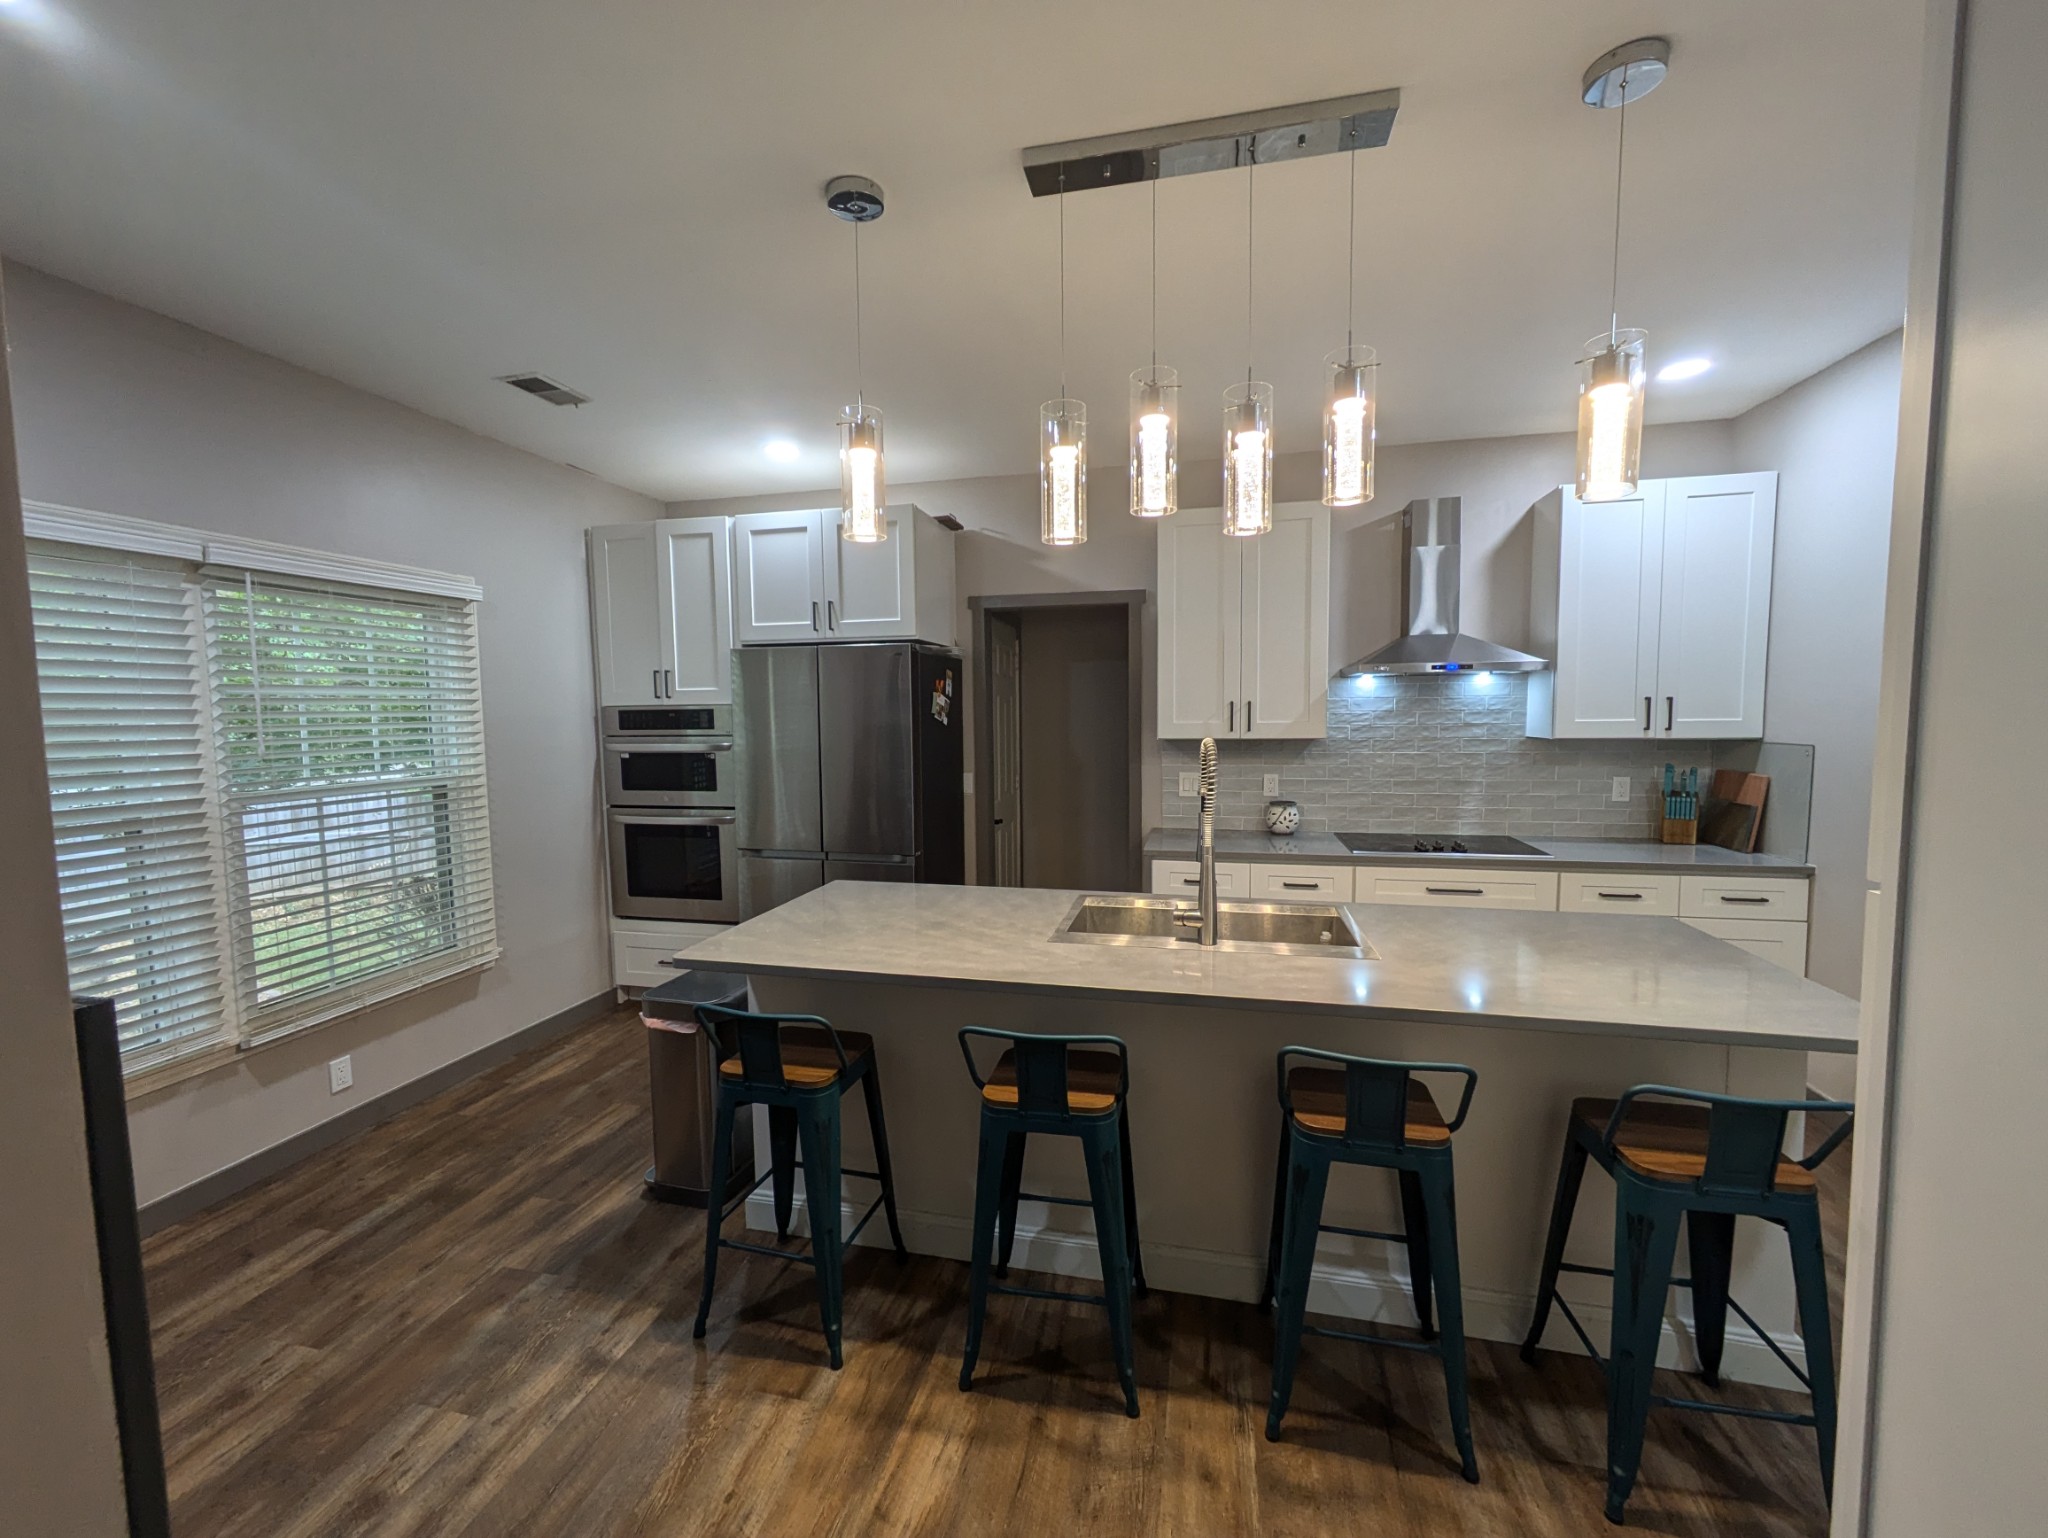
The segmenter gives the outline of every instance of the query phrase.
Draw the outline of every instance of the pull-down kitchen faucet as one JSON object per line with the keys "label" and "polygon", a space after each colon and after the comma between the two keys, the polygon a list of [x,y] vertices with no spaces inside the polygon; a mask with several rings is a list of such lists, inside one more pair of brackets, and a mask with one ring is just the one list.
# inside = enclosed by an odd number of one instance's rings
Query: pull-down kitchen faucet
{"label": "pull-down kitchen faucet", "polygon": [[1217,787],[1217,746],[1214,739],[1205,737],[1201,742],[1199,753],[1199,884],[1197,913],[1175,914],[1175,923],[1199,930],[1199,943],[1205,947],[1216,947],[1219,936],[1218,910],[1214,858],[1214,828]]}

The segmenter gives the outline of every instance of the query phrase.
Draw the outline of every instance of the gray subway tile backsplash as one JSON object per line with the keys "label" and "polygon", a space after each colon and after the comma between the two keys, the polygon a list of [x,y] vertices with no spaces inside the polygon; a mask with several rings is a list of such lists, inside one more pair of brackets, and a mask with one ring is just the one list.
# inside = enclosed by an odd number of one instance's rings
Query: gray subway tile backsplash
{"label": "gray subway tile backsplash", "polygon": [[[1386,677],[1331,682],[1328,738],[1304,741],[1220,741],[1218,827],[1242,832],[1264,828],[1263,775],[1278,774],[1282,796],[1301,805],[1303,831],[1499,833],[1526,837],[1653,838],[1658,832],[1663,764],[1711,770],[1713,745],[1699,742],[1557,741],[1524,737],[1526,676]],[[1197,743],[1165,740],[1161,743],[1162,821],[1167,827],[1195,825],[1197,801],[1178,792],[1178,776],[1197,767]],[[1628,776],[1631,796],[1625,805],[1608,799],[1614,776]]]}

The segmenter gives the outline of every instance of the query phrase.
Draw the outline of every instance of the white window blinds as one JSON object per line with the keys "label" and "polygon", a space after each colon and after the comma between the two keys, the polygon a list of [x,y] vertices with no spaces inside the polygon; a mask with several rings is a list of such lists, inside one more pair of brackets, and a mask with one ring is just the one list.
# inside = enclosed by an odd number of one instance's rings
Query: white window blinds
{"label": "white window blinds", "polygon": [[123,1060],[133,1068],[153,1066],[221,1043],[229,1032],[230,1008],[223,941],[225,904],[210,795],[196,601],[182,565],[100,553],[81,559],[37,549],[30,556],[31,593],[61,897],[72,988],[116,1000]]}
{"label": "white window blinds", "polygon": [[130,1072],[231,1043],[253,1044],[339,1016],[492,960],[496,954],[475,605],[461,597],[394,591],[75,546],[36,544],[31,551],[32,596],[65,925],[73,989],[115,998]]}
{"label": "white window blinds", "polygon": [[244,1037],[258,1040],[352,1010],[495,956],[479,671],[472,609],[460,601],[309,585],[284,578],[208,570],[203,580],[220,798],[230,867],[232,920]]}

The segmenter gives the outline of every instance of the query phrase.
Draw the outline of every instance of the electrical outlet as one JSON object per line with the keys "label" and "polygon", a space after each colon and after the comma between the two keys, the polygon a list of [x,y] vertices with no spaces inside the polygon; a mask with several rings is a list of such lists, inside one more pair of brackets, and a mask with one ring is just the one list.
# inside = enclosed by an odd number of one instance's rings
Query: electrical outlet
{"label": "electrical outlet", "polygon": [[974,788],[972,770],[963,771],[963,793],[972,795]]}
{"label": "electrical outlet", "polygon": [[1277,797],[1280,792],[1280,776],[1276,774],[1265,774],[1263,778],[1263,794],[1268,797]]}
{"label": "electrical outlet", "polygon": [[1611,801],[1617,803],[1626,803],[1630,798],[1630,779],[1625,776],[1614,776],[1611,782]]}
{"label": "electrical outlet", "polygon": [[1181,772],[1178,776],[1178,793],[1181,797],[1192,798],[1200,794],[1199,772]]}
{"label": "electrical outlet", "polygon": [[331,1094],[339,1094],[351,1088],[353,1083],[352,1059],[349,1054],[330,1061],[328,1065]]}

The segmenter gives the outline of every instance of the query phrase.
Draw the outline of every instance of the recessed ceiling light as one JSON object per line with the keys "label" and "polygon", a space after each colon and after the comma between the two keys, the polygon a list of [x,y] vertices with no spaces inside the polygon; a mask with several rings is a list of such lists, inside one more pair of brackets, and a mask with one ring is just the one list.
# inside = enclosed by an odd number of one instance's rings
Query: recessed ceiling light
{"label": "recessed ceiling light", "polygon": [[1711,370],[1713,366],[1712,360],[1704,357],[1695,357],[1677,360],[1661,368],[1656,376],[1659,383],[1675,383],[1695,378]]}
{"label": "recessed ceiling light", "polygon": [[767,441],[763,446],[764,453],[772,460],[785,463],[794,461],[800,457],[800,446],[793,440],[785,438],[775,438]]}

